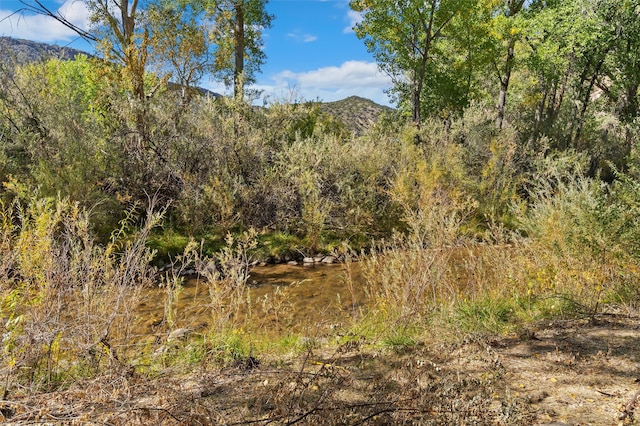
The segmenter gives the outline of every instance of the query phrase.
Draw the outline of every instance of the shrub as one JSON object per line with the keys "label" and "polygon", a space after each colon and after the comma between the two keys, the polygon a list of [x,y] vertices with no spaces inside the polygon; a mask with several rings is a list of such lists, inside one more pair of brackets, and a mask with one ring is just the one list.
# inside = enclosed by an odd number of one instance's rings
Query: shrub
{"label": "shrub", "polygon": [[530,191],[531,206],[524,212],[520,213],[520,224],[531,240],[533,264],[527,267],[530,292],[536,295],[559,295],[570,298],[590,313],[596,312],[605,298],[611,295],[633,268],[636,262],[634,255],[638,225],[634,215],[638,208],[638,183],[621,174],[619,181],[610,186],[603,182],[575,173],[569,168],[570,174],[557,167],[567,162],[561,158],[556,162],[545,161],[545,172],[541,173]]}

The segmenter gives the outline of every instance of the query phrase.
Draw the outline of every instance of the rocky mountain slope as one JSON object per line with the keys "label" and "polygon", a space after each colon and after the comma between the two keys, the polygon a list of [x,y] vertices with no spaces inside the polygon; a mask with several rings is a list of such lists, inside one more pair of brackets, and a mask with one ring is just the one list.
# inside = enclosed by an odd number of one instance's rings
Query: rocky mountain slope
{"label": "rocky mountain slope", "polygon": [[21,64],[38,61],[51,58],[67,59],[72,60],[79,54],[83,54],[91,56],[85,52],[76,49],[26,40],[7,37],[0,37],[0,59],[4,63],[14,63]]}
{"label": "rocky mountain slope", "polygon": [[356,96],[352,96],[342,100],[333,102],[321,103],[320,106],[321,111],[335,117],[344,123],[351,130],[359,134],[372,124],[376,122],[383,113],[395,111],[392,108],[380,105],[368,99]]}

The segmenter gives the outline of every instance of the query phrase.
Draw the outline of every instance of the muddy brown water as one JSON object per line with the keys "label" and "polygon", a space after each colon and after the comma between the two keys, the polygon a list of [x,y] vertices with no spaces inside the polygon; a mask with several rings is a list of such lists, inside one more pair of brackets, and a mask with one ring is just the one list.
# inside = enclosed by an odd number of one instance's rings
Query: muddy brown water
{"label": "muddy brown water", "polygon": [[[304,266],[282,265],[258,266],[251,269],[245,296],[246,301],[240,313],[241,321],[253,328],[272,333],[308,331],[317,332],[341,325],[355,315],[366,299],[361,271],[358,264],[353,263],[349,269],[342,265],[326,265]],[[211,302],[208,283],[202,279],[192,278],[185,281],[176,304],[176,323],[174,328],[183,328],[206,331],[212,319]],[[167,294],[165,289],[157,287],[147,290],[137,312],[138,324],[133,333],[139,338],[143,338],[166,333],[165,312]],[[350,274],[351,280],[346,279]]]}
{"label": "muddy brown water", "polygon": [[[289,332],[310,335],[320,335],[333,328],[348,324],[368,303],[361,263],[353,262],[346,264],[316,264],[309,266],[281,264],[255,267],[251,269],[244,300],[249,302],[243,304],[239,318],[235,325],[247,330],[264,332],[279,335]],[[472,293],[480,282],[490,282],[493,278],[483,263],[489,258],[507,262],[507,258],[502,259],[512,248],[504,246],[449,247],[445,252],[434,250],[433,255],[450,276],[442,280],[456,284],[457,291]],[[175,305],[176,319],[172,329],[183,328],[198,332],[207,332],[212,324],[212,304],[209,285],[205,279],[187,279]],[[133,331],[135,340],[145,340],[151,336],[166,337],[169,328],[164,320],[167,294],[165,289],[156,287],[146,291],[143,301],[138,308],[136,325]],[[423,260],[428,267],[431,258],[427,255]]]}

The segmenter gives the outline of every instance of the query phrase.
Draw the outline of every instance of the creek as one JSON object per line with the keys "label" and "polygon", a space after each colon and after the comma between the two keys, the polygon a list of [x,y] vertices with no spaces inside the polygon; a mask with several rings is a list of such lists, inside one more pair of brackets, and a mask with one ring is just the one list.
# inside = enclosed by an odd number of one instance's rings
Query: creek
{"label": "creek", "polygon": [[[251,269],[247,287],[245,291],[245,302],[240,314],[241,319],[264,332],[278,334],[282,332],[322,332],[342,324],[350,319],[365,301],[366,296],[359,264],[352,262],[349,270],[343,265],[294,266],[285,264],[280,265],[258,266]],[[211,321],[211,297],[209,291],[209,284],[203,279],[191,278],[186,280],[175,304],[176,322],[174,328],[183,328],[206,331]],[[155,287],[147,291],[138,309],[138,325],[133,333],[143,340],[166,332],[163,322],[167,297],[166,289]],[[347,280],[347,274],[351,275],[351,280]]]}

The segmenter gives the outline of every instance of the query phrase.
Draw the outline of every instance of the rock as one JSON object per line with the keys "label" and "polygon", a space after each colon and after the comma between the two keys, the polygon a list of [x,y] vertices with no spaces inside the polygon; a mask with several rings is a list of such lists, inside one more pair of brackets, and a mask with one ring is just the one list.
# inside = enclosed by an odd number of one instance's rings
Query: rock
{"label": "rock", "polygon": [[190,334],[191,330],[192,329],[184,328],[179,328],[177,329],[172,331],[169,335],[167,339],[168,342],[175,340],[184,340]]}
{"label": "rock", "polygon": [[153,352],[153,356],[155,357],[163,355],[169,352],[170,351],[170,347],[166,345],[162,345]]}
{"label": "rock", "polygon": [[217,269],[216,266],[214,262],[210,262],[203,268],[205,269],[201,271],[204,276],[208,276],[215,277],[217,273]]}
{"label": "rock", "polygon": [[298,264],[298,262],[293,260],[289,261],[288,260],[287,264],[293,266],[297,266]]}
{"label": "rock", "polygon": [[336,259],[334,256],[326,256],[322,259],[322,263],[328,264],[332,264],[335,263]]}
{"label": "rock", "polygon": [[533,392],[526,397],[526,401],[530,404],[536,404],[541,402],[549,396],[549,394],[545,391],[535,391],[537,392]]}
{"label": "rock", "polygon": [[303,257],[303,263],[306,264],[311,264],[315,263],[315,262],[314,258],[309,257],[305,257],[304,259]]}
{"label": "rock", "polygon": [[324,257],[322,256],[317,256],[313,258],[313,259],[315,263],[319,263],[322,262],[322,261]]}

